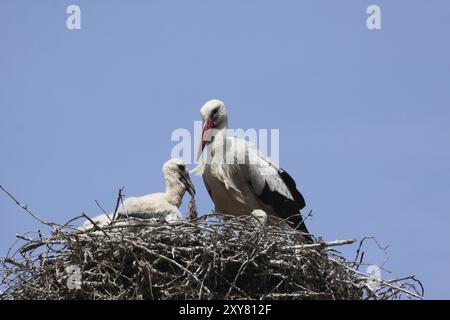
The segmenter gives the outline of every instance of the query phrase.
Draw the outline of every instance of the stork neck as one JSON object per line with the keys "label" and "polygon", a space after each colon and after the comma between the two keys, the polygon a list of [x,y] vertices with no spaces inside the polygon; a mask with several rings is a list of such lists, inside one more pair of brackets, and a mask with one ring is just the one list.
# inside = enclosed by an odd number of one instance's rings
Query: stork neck
{"label": "stork neck", "polygon": [[211,139],[207,146],[206,158],[205,162],[210,164],[218,162],[221,163],[224,161],[227,153],[226,143],[227,139],[227,128],[225,127],[221,129],[214,129],[216,130],[214,135]]}
{"label": "stork neck", "polygon": [[215,129],[220,130],[227,129],[228,127],[228,119],[226,115],[222,120],[221,122],[216,125]]}
{"label": "stork neck", "polygon": [[220,145],[226,140],[227,134],[227,126],[225,125],[223,126],[214,128],[214,134],[210,139],[210,141],[207,146],[209,147],[207,148],[214,148],[214,145]]}
{"label": "stork neck", "polygon": [[183,197],[185,193],[185,187],[181,181],[176,177],[169,176],[171,177],[166,177],[166,187],[165,196],[167,201],[178,208],[180,207]]}

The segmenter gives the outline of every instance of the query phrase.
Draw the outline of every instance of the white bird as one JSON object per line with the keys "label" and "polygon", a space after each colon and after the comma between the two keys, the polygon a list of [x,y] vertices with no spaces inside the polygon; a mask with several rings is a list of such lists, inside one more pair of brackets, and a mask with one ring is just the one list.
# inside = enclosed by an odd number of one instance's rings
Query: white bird
{"label": "white bird", "polygon": [[288,173],[274,164],[246,141],[235,137],[227,136],[228,118],[226,106],[221,100],[213,99],[204,104],[200,111],[203,121],[202,137],[197,156],[197,161],[207,145],[207,155],[205,161],[194,170],[195,173],[202,175],[206,188],[215,205],[215,212],[232,215],[245,215],[250,214],[256,209],[260,209],[269,215],[287,219],[291,227],[305,233],[305,241],[312,242],[299,210],[305,207],[305,200],[297,189],[294,181]]}
{"label": "white bird", "polygon": [[256,209],[252,211],[251,216],[254,218],[253,223],[255,227],[260,229],[265,227],[267,224],[267,215],[264,211],[259,209]]}
{"label": "white bird", "polygon": [[[186,190],[190,193],[191,197],[195,195],[195,190],[190,178],[189,173],[183,161],[178,159],[171,159],[164,164],[162,170],[165,180],[165,192],[151,194],[138,197],[131,197],[124,200],[122,205],[120,205],[117,211],[117,219],[124,219],[128,217],[144,219],[154,219],[169,222],[177,221],[181,219],[181,213],[179,209]],[[99,226],[104,226],[110,222],[112,214],[107,215],[100,215],[92,220]],[[88,221],[86,221],[84,227],[92,224]]]}

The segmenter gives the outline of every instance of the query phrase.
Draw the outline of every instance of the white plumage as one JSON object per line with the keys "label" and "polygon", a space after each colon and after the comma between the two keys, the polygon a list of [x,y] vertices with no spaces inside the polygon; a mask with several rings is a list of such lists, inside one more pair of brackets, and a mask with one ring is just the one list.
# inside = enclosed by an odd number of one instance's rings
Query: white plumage
{"label": "white plumage", "polygon": [[[185,164],[180,159],[171,159],[165,163],[162,170],[165,180],[165,192],[151,194],[138,197],[130,197],[124,200],[119,206],[117,213],[117,219],[124,219],[129,217],[133,218],[148,219],[152,219],[169,222],[177,221],[181,219],[181,213],[179,209],[186,190],[194,197],[195,191]],[[93,219],[96,224],[100,226],[108,224],[111,220],[112,214],[106,215],[103,214]],[[90,221],[86,221],[84,225],[86,227],[91,225]]]}
{"label": "white plumage", "polygon": [[260,209],[269,215],[273,215],[288,219],[293,227],[307,234],[308,232],[299,211],[305,206],[304,198],[296,188],[295,182],[285,171],[278,167],[263,155],[247,141],[233,137],[227,136],[228,118],[227,109],[222,101],[215,99],[208,102],[201,108],[200,112],[204,122],[202,134],[202,140],[199,151],[198,158],[207,144],[207,151],[205,161],[194,170],[195,173],[202,175],[205,185],[215,205],[215,211],[223,214],[238,215],[251,214],[253,210]]}
{"label": "white plumage", "polygon": [[251,215],[254,219],[253,225],[254,224],[257,228],[261,229],[267,226],[267,215],[263,210],[257,209],[251,213]]}

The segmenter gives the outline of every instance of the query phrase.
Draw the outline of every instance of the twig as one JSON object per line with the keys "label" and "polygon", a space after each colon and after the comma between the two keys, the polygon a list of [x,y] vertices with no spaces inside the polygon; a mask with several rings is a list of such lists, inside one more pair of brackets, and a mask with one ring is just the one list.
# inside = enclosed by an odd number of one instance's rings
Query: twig
{"label": "twig", "polygon": [[0,189],[5,193],[20,207],[33,217],[33,218],[41,223],[51,227],[58,226],[58,224],[44,221],[35,214],[28,209],[27,205],[24,205],[19,202],[15,197],[2,186],[0,184]]}
{"label": "twig", "polygon": [[89,220],[89,222],[93,225],[95,230],[100,231],[105,235],[105,236],[110,237],[108,233],[106,233],[104,229],[99,226],[98,225],[98,224],[84,213],[82,213],[82,216],[88,220]]}
{"label": "twig", "polygon": [[100,204],[97,200],[94,200],[96,204],[100,209],[104,215],[108,218],[111,223],[112,221],[112,220],[110,216],[108,214]]}
{"label": "twig", "polygon": [[123,191],[124,187],[123,187],[119,189],[118,194],[118,195],[115,208],[111,222],[112,222],[116,220],[116,216],[121,200],[122,202],[123,196]]}
{"label": "twig", "polygon": [[348,239],[350,240],[337,240],[329,242],[325,242],[310,244],[303,244],[291,246],[285,246],[280,249],[286,251],[288,251],[292,250],[305,249],[322,248],[339,246],[348,245],[353,243],[357,240],[353,239]]}

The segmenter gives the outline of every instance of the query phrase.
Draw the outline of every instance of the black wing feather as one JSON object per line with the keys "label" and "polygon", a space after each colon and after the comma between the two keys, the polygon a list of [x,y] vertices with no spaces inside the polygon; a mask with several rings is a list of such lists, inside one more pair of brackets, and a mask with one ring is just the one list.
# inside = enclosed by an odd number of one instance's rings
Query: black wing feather
{"label": "black wing feather", "polygon": [[293,197],[296,204],[299,210],[304,208],[306,205],[305,200],[303,196],[297,189],[296,184],[294,180],[287,172],[282,169],[279,169],[279,174],[283,181],[285,183]]}
{"label": "black wing feather", "polygon": [[[304,208],[306,204],[304,198],[301,193],[297,190],[295,181],[287,172],[282,169],[279,169],[278,173],[293,197],[293,200],[286,197],[275,190],[270,190],[267,182],[262,190],[261,199],[265,204],[270,205],[280,218],[284,219],[288,219],[294,229],[298,230],[309,235],[309,232],[303,220],[300,210]],[[309,236],[305,236],[306,242],[313,243],[312,238]]]}

